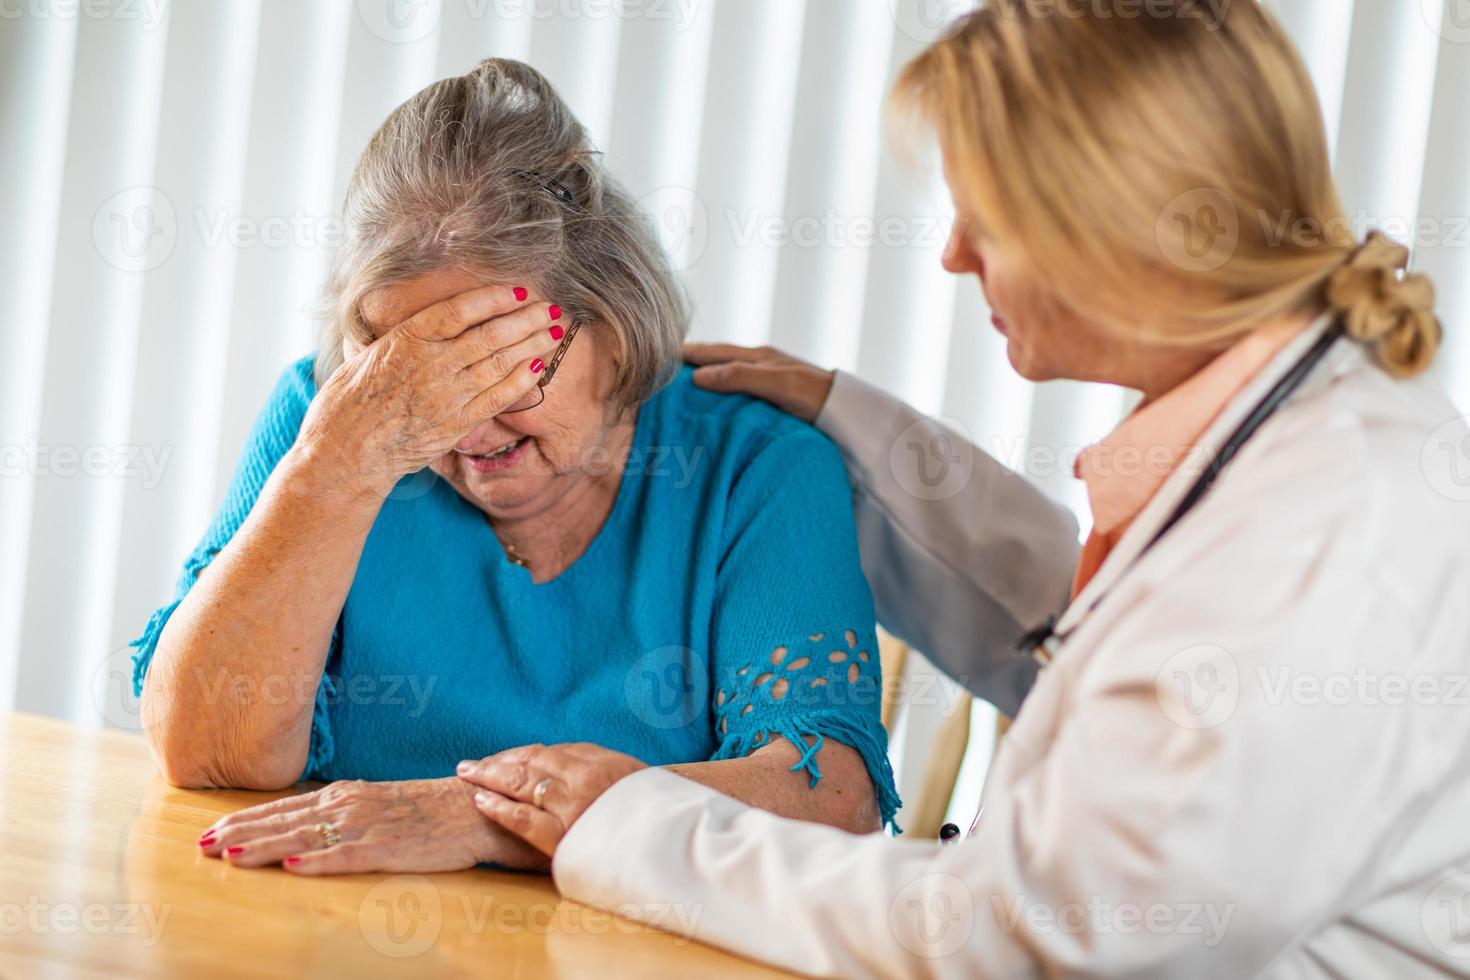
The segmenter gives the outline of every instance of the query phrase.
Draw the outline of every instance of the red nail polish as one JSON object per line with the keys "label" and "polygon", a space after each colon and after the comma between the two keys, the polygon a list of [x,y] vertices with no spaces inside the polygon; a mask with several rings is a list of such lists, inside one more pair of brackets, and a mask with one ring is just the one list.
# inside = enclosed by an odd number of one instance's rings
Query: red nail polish
{"label": "red nail polish", "polygon": [[556,320],[560,319],[562,315],[562,308],[558,305],[551,305],[548,311],[551,319]]}
{"label": "red nail polish", "polygon": [[292,856],[285,859],[284,864],[289,867],[293,867],[299,865],[303,859],[299,856]]}
{"label": "red nail polish", "polygon": [[244,853],[246,847],[237,845],[238,846],[232,846],[226,849],[226,855],[230,857],[236,857]]}
{"label": "red nail polish", "polygon": [[559,326],[553,326],[550,330],[550,334],[553,340],[561,340],[565,332],[563,328]]}
{"label": "red nail polish", "polygon": [[539,374],[544,369],[544,362],[539,358],[533,360],[529,366],[530,371],[535,374]]}
{"label": "red nail polish", "polygon": [[201,847],[209,846],[211,844],[215,842],[216,838],[214,831],[208,831],[200,837],[198,842]]}
{"label": "red nail polish", "polygon": [[528,297],[529,293],[524,287],[515,287],[514,292],[515,299],[519,302],[524,302]]}

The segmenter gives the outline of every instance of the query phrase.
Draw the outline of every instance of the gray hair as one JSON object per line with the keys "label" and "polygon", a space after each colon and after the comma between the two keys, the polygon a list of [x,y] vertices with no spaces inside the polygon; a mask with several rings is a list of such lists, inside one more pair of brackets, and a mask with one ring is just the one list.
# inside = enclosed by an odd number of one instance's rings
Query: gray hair
{"label": "gray hair", "polygon": [[393,111],[370,140],[353,173],[344,207],[346,234],[325,289],[322,338],[315,369],[319,386],[343,363],[346,343],[370,344],[373,339],[358,308],[365,293],[445,267],[487,272],[506,282],[525,286],[563,307],[572,321],[611,329],[620,358],[613,396],[623,406],[640,404],[671,379],[679,364],[690,313],[683,287],[660,247],[651,221],[604,165],[580,122],[542,74],[518,60],[486,59],[467,74],[433,83]]}

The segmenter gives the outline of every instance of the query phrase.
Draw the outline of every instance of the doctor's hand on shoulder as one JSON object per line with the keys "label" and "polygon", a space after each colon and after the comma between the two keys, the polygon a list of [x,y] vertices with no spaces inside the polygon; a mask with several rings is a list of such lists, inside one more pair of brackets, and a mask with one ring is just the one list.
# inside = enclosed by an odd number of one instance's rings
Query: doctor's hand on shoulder
{"label": "doctor's hand on shoulder", "polygon": [[685,360],[697,368],[693,378],[696,385],[712,391],[727,393],[744,393],[764,400],[809,423],[815,423],[833,387],[836,371],[826,370],[769,347],[752,348],[720,343],[690,343],[684,349]]}

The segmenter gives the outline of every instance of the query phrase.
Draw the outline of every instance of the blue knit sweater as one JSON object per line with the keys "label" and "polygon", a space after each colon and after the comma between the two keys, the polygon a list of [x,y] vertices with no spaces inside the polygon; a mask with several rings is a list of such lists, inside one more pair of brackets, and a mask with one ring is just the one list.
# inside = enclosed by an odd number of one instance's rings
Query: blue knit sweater
{"label": "blue knit sweater", "polygon": [[[481,512],[428,470],[399,482],[372,527],[333,638],[313,715],[306,778],[390,780],[450,775],[458,761],[533,742],[590,741],[658,765],[740,757],[779,735],[799,746],[816,737],[795,768],[820,779],[814,755],[826,737],[854,747],[865,760],[886,823],[899,805],[880,717],[881,680],[871,597],[859,565],[849,487],[838,451],[816,430],[755,400],[707,393],[693,386],[688,369],[641,407],[630,458],[610,516],[584,554],[556,579],[540,585],[508,559]],[[275,465],[293,444],[315,390],[310,357],[285,371],[249,438],[224,504],[182,571],[173,602],[156,611],[136,645],[135,684],[138,692],[166,621],[201,573],[240,528]]]}

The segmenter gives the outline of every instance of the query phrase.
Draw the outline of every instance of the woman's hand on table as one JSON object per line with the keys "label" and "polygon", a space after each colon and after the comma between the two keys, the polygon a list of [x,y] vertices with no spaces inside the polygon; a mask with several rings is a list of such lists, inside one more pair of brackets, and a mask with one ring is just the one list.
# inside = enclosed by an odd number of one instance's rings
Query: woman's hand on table
{"label": "woman's hand on table", "polygon": [[[518,836],[550,858],[569,829],[596,799],[621,778],[648,767],[636,758],[589,743],[572,743],[556,745],[531,745],[514,748],[480,760],[462,762],[458,768],[459,778],[476,791],[473,804],[494,824]],[[540,807],[534,806],[537,785],[545,781],[546,785]]]}
{"label": "woman's hand on table", "polygon": [[[467,869],[484,862],[520,869],[544,869],[548,858],[513,834],[485,820],[472,801],[476,788],[454,777],[394,782],[336,782],[319,790],[244,809],[219,820],[200,837],[200,847],[207,856],[220,857],[239,868],[283,865],[290,871],[310,875],[377,872],[428,873]],[[321,825],[329,823],[340,839],[334,846],[326,847]]]}
{"label": "woman's hand on table", "polygon": [[553,334],[559,309],[506,286],[471,289],[421,310],[351,355],[321,388],[304,421],[298,444],[332,465],[331,475],[351,490],[385,496],[400,478],[422,470],[451,451],[472,429],[515,404],[536,387],[541,373],[531,367],[554,352],[559,343]]}
{"label": "woman's hand on table", "polygon": [[834,383],[835,372],[823,369],[772,348],[749,348],[726,344],[687,344],[684,349],[684,360],[697,367],[693,379],[696,385],[712,391],[747,394],[764,400],[811,424],[817,419]]}

